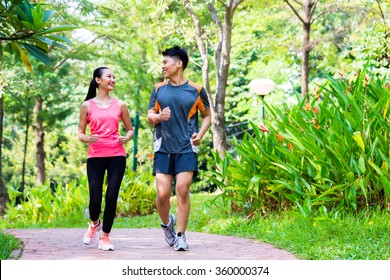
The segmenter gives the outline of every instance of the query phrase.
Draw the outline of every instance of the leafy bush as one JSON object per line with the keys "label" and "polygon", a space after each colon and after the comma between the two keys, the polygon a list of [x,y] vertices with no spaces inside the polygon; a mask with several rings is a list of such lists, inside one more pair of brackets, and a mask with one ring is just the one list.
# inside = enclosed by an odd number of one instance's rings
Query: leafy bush
{"label": "leafy bush", "polygon": [[88,195],[87,180],[85,176],[80,178],[80,180],[74,180],[63,186],[61,184],[56,187],[54,191],[51,189],[49,181],[38,187],[26,187],[24,193],[25,200],[21,204],[16,204],[16,198],[21,193],[11,187],[7,188],[10,195],[10,203],[7,204],[6,214],[4,215],[4,219],[12,227],[17,227],[27,225],[44,224],[49,224],[65,217],[69,219],[75,219],[78,217],[82,217],[85,209],[88,203]]}
{"label": "leafy bush", "polygon": [[[60,184],[53,188],[48,181],[38,187],[26,187],[24,193],[25,200],[21,203],[17,205],[16,200],[21,194],[18,190],[12,187],[8,187],[8,191],[10,198],[4,218],[4,222],[10,227],[24,227],[28,225],[55,224],[63,220],[71,221],[72,220],[79,221],[86,218],[85,213],[88,208],[89,194],[87,177],[84,175],[77,180],[73,180],[69,183],[65,185]],[[154,179],[153,175],[146,172],[135,172],[128,170],[124,177],[118,199],[117,215],[124,216],[143,215],[153,212],[156,193],[154,186]],[[101,208],[104,209],[104,200]]]}
{"label": "leafy bush", "polygon": [[251,124],[254,131],[253,135],[247,134],[240,143],[236,140],[234,144],[235,152],[226,154],[223,159],[215,152],[216,171],[213,180],[223,191],[220,195],[225,202],[231,202],[233,209],[251,214],[261,211],[265,213],[286,208],[297,206],[303,215],[307,216],[314,212],[322,219],[333,218],[343,211],[356,211],[373,207],[382,209],[390,206],[390,178],[389,167],[390,127],[389,116],[390,99],[389,84],[385,85],[385,79],[371,77],[363,70],[350,83],[344,79],[337,80],[330,77],[326,86],[321,87],[310,100],[303,99],[291,109],[266,106],[272,118],[266,122],[267,127]]}
{"label": "leafy bush", "polygon": [[155,178],[152,173],[141,169],[141,171],[135,172],[130,169],[129,168],[126,174],[125,174],[119,195],[117,207],[117,216],[130,216],[151,214],[154,211],[155,207],[156,190],[155,185]]}

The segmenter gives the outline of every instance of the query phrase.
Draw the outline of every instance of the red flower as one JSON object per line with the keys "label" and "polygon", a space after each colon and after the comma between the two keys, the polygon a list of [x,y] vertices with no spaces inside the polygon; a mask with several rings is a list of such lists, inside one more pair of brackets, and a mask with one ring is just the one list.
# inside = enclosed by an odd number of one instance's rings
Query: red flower
{"label": "red flower", "polygon": [[259,125],[259,127],[258,125],[259,129],[263,132],[269,132],[265,126],[263,125]]}
{"label": "red flower", "polygon": [[281,144],[283,140],[283,136],[282,135],[278,133],[277,136],[277,137],[280,142]]}

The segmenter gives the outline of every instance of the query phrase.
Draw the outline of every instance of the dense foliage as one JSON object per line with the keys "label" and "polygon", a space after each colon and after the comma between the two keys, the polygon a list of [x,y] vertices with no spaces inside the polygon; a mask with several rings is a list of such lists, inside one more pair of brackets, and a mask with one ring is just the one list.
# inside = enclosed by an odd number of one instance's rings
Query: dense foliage
{"label": "dense foliage", "polygon": [[234,153],[229,153],[222,159],[215,153],[217,169],[214,181],[223,191],[221,195],[225,202],[229,201],[240,210],[244,210],[251,214],[260,211],[267,213],[273,210],[286,209],[296,205],[304,216],[315,213],[324,218],[335,217],[340,213],[375,208],[384,209],[390,207],[390,156],[389,152],[390,142],[390,94],[388,81],[361,71],[351,80],[330,78],[327,84],[318,89],[309,101],[303,99],[290,109],[286,107],[267,106],[269,113],[265,126],[259,127],[252,123],[254,135],[247,134],[241,142],[235,141],[234,145],[235,149]]}
{"label": "dense foliage", "polygon": [[[0,93],[4,99],[4,124],[2,164],[3,179],[11,197],[15,191],[27,195],[35,188],[46,188],[37,183],[37,144],[42,145],[41,154],[47,181],[44,185],[55,193],[69,184],[79,185],[84,175],[86,146],[78,141],[76,136],[79,107],[84,99],[93,69],[102,65],[112,67],[118,81],[113,95],[128,103],[133,121],[136,113],[140,116],[140,123],[137,147],[127,146],[127,153],[138,158],[137,168],[151,166],[149,156],[153,151],[152,127],[145,120],[149,95],[153,84],[161,80],[160,50],[179,43],[190,53],[190,63],[186,72],[187,78],[197,83],[202,83],[202,59],[196,43],[194,24],[182,1],[168,0],[139,1],[135,0],[113,1],[76,0],[71,2],[63,0],[31,1],[9,0],[0,2],[6,8],[15,10],[17,5],[28,7],[31,15],[23,7],[13,19],[17,26],[35,28],[35,35],[45,32],[54,38],[20,42],[33,45],[41,40],[46,40],[52,64],[48,65],[31,59],[35,73],[27,72],[24,66],[6,54],[0,57]],[[359,139],[359,130],[364,141],[365,131],[356,129],[355,133],[340,131],[332,123],[332,140],[323,134],[323,129],[333,121],[333,112],[345,108],[333,102],[337,97],[330,98],[328,91],[338,92],[351,86],[348,81],[332,81],[317,92],[322,96],[308,105],[324,109],[316,113],[309,110],[301,111],[306,105],[303,101],[290,111],[292,96],[300,91],[300,76],[302,27],[283,1],[244,0],[235,12],[229,78],[227,84],[226,102],[224,106],[227,128],[251,120],[257,123],[260,105],[248,88],[249,81],[259,78],[270,78],[278,85],[265,99],[268,104],[267,115],[269,134],[265,135],[253,126],[258,140],[267,143],[257,160],[262,162],[262,170],[267,171],[274,190],[267,190],[264,202],[256,202],[256,195],[233,196],[239,200],[234,205],[251,213],[265,205],[264,211],[296,204],[305,213],[319,209],[325,210],[342,204],[353,209],[368,209],[377,201],[380,208],[386,207],[386,199],[380,199],[385,186],[372,187],[374,169],[382,170],[383,163],[378,162],[380,154],[371,155],[367,146],[375,143],[365,143],[365,150],[356,159],[351,155],[360,149],[355,140],[347,153],[332,148],[336,137],[347,136],[345,147],[352,137]],[[388,1],[341,1],[328,0],[318,2],[317,15],[321,15],[311,29],[312,48],[310,59],[310,89],[324,82],[342,66],[361,70],[366,63],[371,73],[382,77],[389,72],[387,49],[389,43],[387,14],[389,10]],[[218,67],[214,57],[218,31],[204,1],[191,0],[186,2],[191,4],[202,23],[202,36],[205,40],[209,58],[211,95],[216,93]],[[212,171],[216,163],[208,160],[212,153],[212,133],[209,131],[200,148],[200,175],[193,184],[192,192],[215,189]],[[335,157],[350,156],[355,160],[348,163],[347,173],[338,173],[329,166],[331,152],[338,153]],[[294,138],[304,128],[310,128],[310,117],[322,122],[323,128],[311,133],[321,140]],[[23,18],[42,23],[64,26],[59,33],[47,33],[48,26],[37,26],[21,22]],[[258,166],[250,167],[245,172],[255,177],[243,189],[255,189],[263,182],[257,178]],[[134,176],[145,186],[147,181],[153,186],[150,170],[142,169],[146,174]],[[324,188],[329,188],[334,196],[326,203],[316,196]],[[242,145],[227,146],[235,153],[241,154],[251,140],[248,136]],[[327,157],[300,150],[314,143],[320,146],[316,149]],[[50,47],[69,42],[64,36],[73,43],[68,51]],[[19,31],[14,28],[5,28],[2,21],[2,35],[7,36]],[[220,17],[223,13],[221,1],[212,0]],[[358,116],[347,115],[349,125],[364,125],[353,121]],[[11,43],[1,41],[1,51],[9,51]],[[294,127],[288,121],[302,121],[302,128]],[[345,188],[340,186],[339,178],[349,178],[351,182],[344,182]],[[62,33],[70,26],[78,26],[76,31]],[[382,138],[378,137],[374,151],[382,144]],[[359,173],[354,166],[362,167],[363,159],[365,170]],[[268,153],[279,156],[278,160],[267,157]],[[129,185],[124,181],[124,187],[130,194]],[[378,124],[371,123],[369,133]],[[0,10],[1,17],[10,10]],[[23,201],[29,202],[27,197],[18,196]],[[128,157],[128,168],[134,162]],[[43,135],[39,140],[33,133]],[[36,59],[44,58],[36,52]],[[232,135],[228,132],[228,145]],[[283,137],[281,144],[276,136]],[[292,160],[287,165],[285,158]],[[327,183],[318,178],[327,178]],[[290,152],[289,147],[293,147],[294,153]],[[301,134],[309,136],[309,131]]]}
{"label": "dense foliage", "polygon": [[[18,190],[9,188],[9,192],[11,201],[4,216],[4,222],[13,227],[36,226],[43,224],[49,225],[53,224],[57,225],[60,220],[72,220],[76,222],[89,219],[88,210],[89,193],[88,192],[88,184],[86,176],[83,176],[77,180],[76,179],[64,185],[60,184],[52,188],[48,182],[38,187],[32,187],[26,188],[24,194],[25,200],[19,204],[16,204],[16,198],[22,194]],[[147,172],[134,172],[129,168],[124,177],[122,187],[120,191],[117,209],[117,216],[129,216],[150,214],[154,209],[154,202],[156,190],[153,183],[155,178]]]}
{"label": "dense foliage", "polygon": [[27,54],[28,54],[47,64],[51,63],[50,59],[48,55],[50,48],[57,47],[67,49],[63,43],[71,44],[70,39],[56,33],[74,29],[76,26],[66,25],[57,26],[49,28],[48,25],[55,11],[46,9],[40,4],[32,5],[28,0],[5,0],[0,3],[0,41],[6,41],[5,47],[1,46],[0,53],[4,52],[14,55],[19,60],[32,72],[32,64]]}

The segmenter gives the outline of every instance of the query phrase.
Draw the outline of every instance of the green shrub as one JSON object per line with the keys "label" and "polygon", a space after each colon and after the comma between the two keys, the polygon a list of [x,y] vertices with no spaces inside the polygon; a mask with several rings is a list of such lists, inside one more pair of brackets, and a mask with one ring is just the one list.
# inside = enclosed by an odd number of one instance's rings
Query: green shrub
{"label": "green shrub", "polygon": [[125,174],[121,188],[118,200],[117,209],[117,216],[130,216],[151,214],[154,211],[155,207],[156,190],[155,185],[155,178],[149,170],[144,170],[140,167],[140,171],[135,172],[130,169]]}
{"label": "green shrub", "polygon": [[[23,227],[35,225],[57,225],[71,220],[79,222],[88,217],[85,213],[88,208],[89,194],[87,177],[83,175],[77,180],[73,180],[69,183],[64,185],[60,184],[52,188],[48,182],[38,187],[26,187],[24,193],[24,200],[20,204],[16,204],[16,199],[22,194],[16,189],[9,186],[8,191],[10,198],[4,218],[7,227]],[[153,212],[155,203],[156,191],[154,185],[154,176],[148,172],[134,172],[128,168],[123,179],[118,199],[117,215],[124,216],[144,215]],[[104,199],[101,207],[104,209]]]}
{"label": "green shrub", "polygon": [[[6,213],[4,216],[4,221],[8,223],[10,227],[23,227],[27,225],[49,224],[54,222],[59,219],[75,219],[78,217],[82,217],[88,202],[88,194],[87,181],[86,177],[81,177],[80,180],[74,180],[64,186],[60,184],[56,187],[54,191],[51,189],[49,181],[38,187],[26,187],[24,193],[25,200],[19,204],[16,204],[16,195],[10,196],[10,203],[8,203]],[[8,191],[11,194],[19,193],[14,189],[9,186]]]}
{"label": "green shrub", "polygon": [[215,152],[216,171],[213,180],[223,191],[219,197],[231,203],[234,209],[252,214],[260,211],[264,213],[296,206],[305,217],[314,212],[322,219],[333,218],[343,211],[357,211],[363,208],[369,210],[373,207],[382,209],[390,206],[390,175],[389,170],[390,124],[389,119],[390,93],[384,79],[371,77],[363,71],[357,74],[352,82],[330,78],[327,84],[320,88],[310,100],[303,99],[295,106],[290,109],[267,106],[267,110],[271,116],[266,122],[266,127],[251,124],[254,131],[253,135],[246,134],[242,142],[234,141],[235,153],[227,153],[223,159]]}

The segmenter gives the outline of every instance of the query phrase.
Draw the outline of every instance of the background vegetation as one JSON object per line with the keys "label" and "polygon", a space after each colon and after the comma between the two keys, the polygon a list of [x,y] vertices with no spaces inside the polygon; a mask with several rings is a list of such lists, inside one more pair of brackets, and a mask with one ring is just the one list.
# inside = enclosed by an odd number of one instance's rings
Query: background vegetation
{"label": "background vegetation", "polygon": [[[219,191],[218,196],[197,195],[210,202],[209,217],[205,219],[202,228],[191,224],[191,229],[256,238],[275,243],[309,259],[333,258],[330,252],[339,252],[335,245],[327,253],[316,255],[315,251],[322,251],[313,243],[304,246],[303,241],[324,243],[326,234],[336,236],[340,229],[359,228],[367,237],[366,242],[383,246],[389,243],[387,237],[380,237],[390,226],[381,219],[387,219],[390,205],[389,142],[389,2],[377,0],[321,1],[302,1],[311,6],[313,19],[310,23],[310,40],[303,35],[307,32],[302,23],[303,6],[289,6],[290,1],[245,0],[231,2],[237,4],[232,14],[220,1],[196,1],[152,0],[148,1],[60,0],[31,1],[8,0],[0,2],[0,105],[2,137],[0,169],[4,185],[0,192],[4,215],[0,220],[0,228],[72,225],[85,226],[88,197],[85,170],[87,146],[77,140],[78,114],[94,69],[103,65],[112,68],[118,78],[114,94],[128,104],[133,122],[140,117],[137,145],[127,144],[128,164],[118,204],[119,222],[130,217],[144,226],[154,219],[154,178],[151,174],[153,148],[152,143],[152,128],[146,121],[147,104],[153,84],[162,80],[160,68],[161,50],[177,44],[187,48],[191,60],[186,72],[189,79],[208,87],[210,98],[219,109],[215,111],[222,119],[203,140],[200,153],[200,175],[193,185],[193,193]],[[259,120],[260,100],[248,87],[249,82],[258,78],[270,78],[277,86],[266,99],[265,119]],[[360,254],[357,233],[351,234],[353,250],[337,253],[334,258],[389,258],[388,252]],[[34,17],[28,17],[20,24],[23,13],[10,18],[11,5],[23,5],[39,11],[41,26],[34,26]],[[220,29],[228,24],[226,14],[231,15],[232,31],[230,44]],[[308,71],[308,92],[304,95],[302,76]],[[15,38],[24,32],[33,36],[30,41]],[[348,244],[347,235],[341,235],[336,244]],[[219,56],[220,47],[227,48],[230,57]],[[50,38],[45,38],[44,28],[54,28]],[[21,52],[9,42],[18,42]],[[65,212],[72,222],[63,220]]]}

